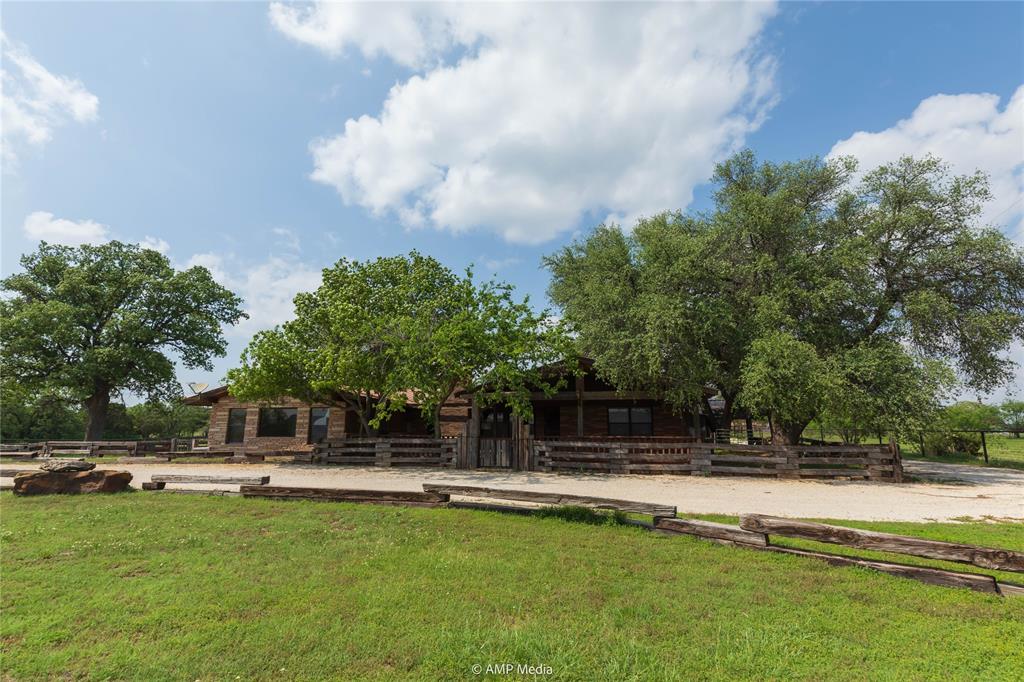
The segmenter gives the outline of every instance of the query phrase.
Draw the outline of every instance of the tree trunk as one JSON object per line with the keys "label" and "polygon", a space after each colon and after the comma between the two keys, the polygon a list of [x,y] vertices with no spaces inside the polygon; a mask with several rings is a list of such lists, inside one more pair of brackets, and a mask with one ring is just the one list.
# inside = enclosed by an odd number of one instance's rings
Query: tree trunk
{"label": "tree trunk", "polygon": [[772,443],[779,445],[798,445],[803,432],[809,421],[797,422],[780,422],[776,419],[772,419]]}
{"label": "tree trunk", "polygon": [[747,441],[748,445],[754,445],[753,419],[749,412],[745,415],[745,421]]}
{"label": "tree trunk", "polygon": [[433,415],[433,420],[434,438],[442,438],[441,429],[441,411],[443,403],[441,403],[434,408]]}
{"label": "tree trunk", "polygon": [[96,392],[91,396],[85,400],[83,404],[87,413],[85,436],[85,440],[90,441],[101,440],[104,432],[110,398],[109,390],[97,388]]}
{"label": "tree trunk", "polygon": [[[731,435],[733,412],[734,396],[733,396],[722,391],[723,401],[723,408],[721,420],[717,429],[727,431],[725,443],[731,442]],[[718,435],[716,431],[716,441]]]}

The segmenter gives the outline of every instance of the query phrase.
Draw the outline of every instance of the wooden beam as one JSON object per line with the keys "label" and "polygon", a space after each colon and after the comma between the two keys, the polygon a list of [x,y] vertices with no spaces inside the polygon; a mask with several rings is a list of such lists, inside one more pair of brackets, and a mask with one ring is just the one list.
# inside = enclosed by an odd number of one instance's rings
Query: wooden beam
{"label": "wooden beam", "polygon": [[731,541],[740,544],[767,547],[768,541],[766,534],[744,530],[736,526],[700,520],[658,517],[654,522],[654,527],[659,530],[675,533],[692,535],[706,538]]}
{"label": "wooden beam", "polygon": [[584,376],[575,376],[576,407],[577,417],[576,429],[578,437],[582,437],[584,430],[584,413],[583,409],[584,393]]}
{"label": "wooden beam", "polygon": [[425,506],[430,507],[441,506],[449,501],[449,496],[424,492],[340,489],[274,486],[255,486],[243,485],[239,490],[244,497],[259,497],[277,499],[301,499],[408,506]]}
{"label": "wooden beam", "polygon": [[249,477],[225,476],[183,475],[152,475],[151,481],[157,483],[193,483],[216,484],[247,485],[265,485],[269,483],[270,476]]}
{"label": "wooden beam", "polygon": [[1024,572],[1024,553],[1014,551],[902,536],[891,534],[755,514],[745,514],[740,517],[740,525],[744,530],[849,546],[862,549],[891,552],[927,558],[970,564],[989,569]]}
{"label": "wooden beam", "polygon": [[985,593],[1000,594],[995,578],[988,575],[962,573],[938,569],[862,559],[831,554],[769,545],[765,550],[780,553],[822,560],[833,566],[853,566],[870,569],[893,575],[913,579],[930,584],[949,587],[962,587]]}
{"label": "wooden beam", "polygon": [[677,510],[675,506],[597,497],[571,495],[559,493],[490,488],[484,487],[423,483],[423,490],[430,493],[511,500],[553,505],[575,505],[601,509],[612,509],[630,513],[649,514],[653,516],[675,516]]}

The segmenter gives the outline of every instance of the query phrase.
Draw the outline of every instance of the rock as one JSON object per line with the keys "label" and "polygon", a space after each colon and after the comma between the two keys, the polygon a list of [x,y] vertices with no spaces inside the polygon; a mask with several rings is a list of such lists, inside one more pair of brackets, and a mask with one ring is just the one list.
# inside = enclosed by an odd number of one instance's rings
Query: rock
{"label": "rock", "polygon": [[95,493],[98,492],[107,493],[118,492],[128,489],[132,476],[129,472],[108,470],[94,470],[90,471],[37,471],[21,472],[14,477],[14,494],[19,495]]}
{"label": "rock", "polygon": [[89,471],[95,468],[96,464],[80,460],[65,460],[59,460],[47,461],[39,467],[43,470],[53,472],[66,472]]}

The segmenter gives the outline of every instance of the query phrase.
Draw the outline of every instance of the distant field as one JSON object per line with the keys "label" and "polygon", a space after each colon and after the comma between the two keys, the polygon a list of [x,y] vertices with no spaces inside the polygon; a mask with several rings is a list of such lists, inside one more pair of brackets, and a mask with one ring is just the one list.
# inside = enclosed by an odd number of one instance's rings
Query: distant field
{"label": "distant field", "polygon": [[[1024,679],[1024,598],[1003,598],[924,584],[859,569],[835,568],[809,559],[756,552],[684,537],[663,537],[629,526],[574,523],[555,518],[525,518],[484,512],[131,493],[107,496],[17,498],[2,494],[0,634],[4,679],[284,680],[333,679],[507,679],[472,673],[472,666],[506,662],[551,665],[553,680],[821,679]],[[1023,524],[846,524],[1000,547],[1024,547]]]}
{"label": "distant field", "polygon": [[[1024,438],[1015,438],[1008,435],[986,434],[986,441],[989,454],[989,466],[1019,469],[1024,470]],[[903,457],[907,459],[985,466],[986,464],[981,453],[976,457],[959,455],[953,456],[934,456],[930,455],[922,456],[920,452],[920,446],[918,442],[905,442],[900,445]]]}

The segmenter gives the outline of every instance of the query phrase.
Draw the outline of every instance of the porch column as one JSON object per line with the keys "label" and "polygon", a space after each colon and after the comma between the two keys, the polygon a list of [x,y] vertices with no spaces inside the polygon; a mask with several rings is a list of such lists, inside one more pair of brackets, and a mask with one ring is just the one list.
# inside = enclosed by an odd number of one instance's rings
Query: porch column
{"label": "porch column", "polygon": [[584,376],[577,376],[575,381],[577,417],[577,436],[582,438],[584,430],[584,415],[583,406],[584,384]]}
{"label": "porch column", "polygon": [[466,459],[466,468],[473,469],[477,468],[479,457],[480,431],[480,408],[477,396],[474,393],[471,403],[471,412],[470,419],[468,423],[468,431]]}

